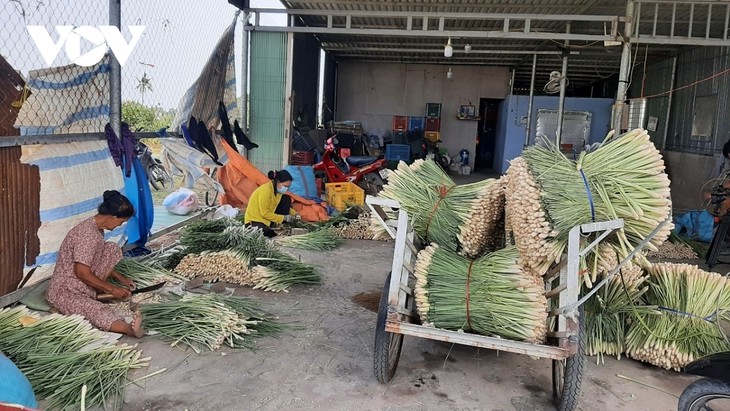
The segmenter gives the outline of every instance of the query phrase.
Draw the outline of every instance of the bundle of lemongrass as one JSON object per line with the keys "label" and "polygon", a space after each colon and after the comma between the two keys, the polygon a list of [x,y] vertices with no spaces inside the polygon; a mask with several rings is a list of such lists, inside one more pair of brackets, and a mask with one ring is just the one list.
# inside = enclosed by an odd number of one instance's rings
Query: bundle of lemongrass
{"label": "bundle of lemongrass", "polygon": [[213,222],[202,222],[194,226],[195,229],[186,229],[181,238],[183,249],[176,252],[182,256],[175,269],[176,273],[190,278],[201,277],[208,279],[224,280],[244,285],[250,285],[268,291],[284,291],[293,284],[317,284],[321,282],[321,274],[311,265],[304,263],[284,252],[280,248],[264,237],[260,229],[242,226],[238,220],[217,220]]}
{"label": "bundle of lemongrass", "polygon": [[502,249],[475,260],[470,260],[432,243],[418,254],[415,270],[416,283],[415,290],[416,305],[423,324],[451,330],[461,330],[486,335],[495,335],[514,340],[533,342],[542,342],[546,335],[547,302],[543,283],[532,276],[524,273],[518,263],[518,252],[514,246]]}
{"label": "bundle of lemongrass", "polygon": [[276,319],[260,309],[258,303],[242,297],[209,295],[188,295],[181,297],[170,297],[167,301],[151,304],[143,304],[140,308],[143,315],[143,325],[149,330],[157,332],[165,339],[171,342],[171,346],[186,345],[198,353],[207,348],[212,351],[220,348],[225,344],[232,348],[252,348],[252,338],[274,335],[284,329],[283,325],[276,322]]}
{"label": "bundle of lemongrass", "polygon": [[319,230],[311,231],[309,233],[276,238],[275,241],[279,246],[305,250],[316,251],[324,251],[331,250],[342,244],[341,238],[334,233],[332,229],[323,229]]}
{"label": "bundle of lemongrass", "polygon": [[714,353],[730,350],[730,344],[719,321],[727,318],[727,311],[730,306],[730,285],[727,278],[716,273],[706,272],[693,265],[683,264],[660,263],[649,266],[649,289],[644,298],[649,305],[655,306],[657,310],[651,313],[639,312],[632,319],[626,339],[626,352],[628,356],[667,369],[679,370],[694,359]]}
{"label": "bundle of lemongrass", "polygon": [[[631,316],[637,312],[649,312],[654,308],[641,305],[641,297],[648,291],[647,278],[640,265],[628,261],[614,277],[610,280],[596,293],[586,301],[584,306],[585,314],[584,319],[585,323],[586,353],[592,356],[597,356],[597,362],[602,361],[604,355],[616,356],[619,360],[626,349],[626,331]],[[606,244],[601,244],[598,251],[599,259],[597,270],[601,279],[618,265],[618,256],[613,246]],[[588,287],[584,285],[584,292],[589,291]]]}
{"label": "bundle of lemongrass", "polygon": [[494,242],[495,231],[503,217],[504,203],[504,192],[501,181],[489,179],[470,184],[458,185],[437,165],[432,161],[417,160],[410,166],[401,161],[396,170],[390,173],[388,181],[380,196],[398,201],[411,217],[414,230],[424,243],[433,242],[446,249],[460,252],[469,257],[479,256],[492,250],[487,247]]}
{"label": "bundle of lemongrass", "polygon": [[157,284],[163,281],[170,283],[178,283],[187,279],[186,278],[166,269],[155,266],[154,264],[144,263],[138,260],[130,258],[124,258],[114,267],[118,272],[134,282],[137,288],[145,287]]}
{"label": "bundle of lemongrass", "polygon": [[[661,155],[651,142],[646,131],[638,129],[615,139],[610,133],[600,148],[588,153],[582,153],[576,161],[569,159],[554,146],[532,146],[524,150],[521,158],[513,160],[507,174],[506,205],[506,226],[508,233],[519,250],[525,265],[537,273],[542,273],[561,256],[567,244],[568,231],[574,226],[595,221],[623,219],[626,226],[614,236],[606,240],[616,244],[623,257],[670,216],[671,204],[668,179]],[[673,224],[666,224],[646,247],[653,250],[669,236]]]}
{"label": "bundle of lemongrass", "polygon": [[105,335],[79,316],[65,316],[54,314],[39,318],[30,313],[24,306],[0,310],[0,345],[3,353],[11,359],[28,378],[37,397],[46,400],[46,409],[80,410],[82,386],[87,386],[85,405],[92,407],[98,406],[114,408],[121,401],[128,371],[147,366],[148,358],[141,358],[141,352],[133,347],[108,341]]}

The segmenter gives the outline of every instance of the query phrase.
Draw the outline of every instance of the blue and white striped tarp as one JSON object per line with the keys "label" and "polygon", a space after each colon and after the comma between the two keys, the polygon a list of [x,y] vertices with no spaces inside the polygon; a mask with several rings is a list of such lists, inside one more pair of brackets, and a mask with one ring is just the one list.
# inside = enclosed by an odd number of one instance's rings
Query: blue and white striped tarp
{"label": "blue and white striped tarp", "polygon": [[[95,214],[97,208],[102,201],[103,192],[107,190],[117,190],[123,193],[124,184],[120,170],[116,167],[108,149],[106,141],[91,141],[60,144],[24,146],[21,162],[38,166],[40,173],[40,215],[41,225],[38,231],[40,242],[40,253],[34,266],[24,268],[26,272],[34,267],[38,267],[26,286],[36,283],[48,277],[52,274],[59,248],[68,231],[83,220]],[[105,235],[106,239],[122,245],[126,240],[126,227],[122,226]]]}
{"label": "blue and white striped tarp", "polygon": [[68,133],[98,132],[103,131],[105,125],[109,120],[110,109],[108,101],[109,87],[107,57],[98,64],[91,67],[72,65],[30,71],[27,84],[31,93],[21,108],[15,122],[15,127],[19,129],[22,135],[61,134]]}

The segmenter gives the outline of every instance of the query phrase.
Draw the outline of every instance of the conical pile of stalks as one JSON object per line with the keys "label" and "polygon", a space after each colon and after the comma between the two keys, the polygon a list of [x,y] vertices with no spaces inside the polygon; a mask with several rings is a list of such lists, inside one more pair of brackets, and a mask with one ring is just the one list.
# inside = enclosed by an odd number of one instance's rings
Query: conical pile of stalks
{"label": "conical pile of stalks", "polygon": [[416,304],[422,323],[443,329],[460,330],[491,336],[495,335],[513,340],[525,341],[537,343],[544,341],[547,329],[547,304],[543,282],[530,275],[524,273],[518,263],[518,251],[514,246],[499,250],[475,260],[470,260],[432,243],[418,254],[415,270],[416,283],[415,290]]}
{"label": "conical pile of stalks", "polygon": [[632,319],[626,339],[626,352],[628,356],[664,368],[679,371],[687,364],[697,358],[714,353],[730,350],[730,344],[720,322],[728,319],[727,311],[730,307],[730,286],[726,277],[702,270],[696,266],[685,264],[660,263],[648,266],[649,282],[649,289],[644,297],[647,304],[654,306],[656,310],[650,313],[640,312]]}
{"label": "conical pile of stalks", "polygon": [[[616,356],[619,360],[621,356],[626,350],[626,338],[627,326],[630,321],[631,316],[638,312],[651,312],[653,308],[640,305],[642,296],[648,291],[647,277],[639,265],[628,261],[601,289],[586,301],[584,306],[585,314],[584,319],[585,323],[586,353],[592,356],[597,356],[597,362],[602,361],[604,355]],[[614,247],[609,244],[601,244],[597,253],[599,255],[597,271],[601,280],[619,264],[618,255]],[[589,291],[589,287],[584,284],[584,293]]]}
{"label": "conical pile of stalks", "polygon": [[504,193],[499,180],[489,179],[470,184],[458,185],[437,165],[432,161],[417,160],[410,166],[401,161],[396,170],[390,173],[388,181],[380,196],[398,201],[410,216],[415,231],[423,243],[432,242],[451,251],[458,251],[470,257],[479,256],[489,251],[488,246],[494,242],[494,231],[503,217],[504,201]]}
{"label": "conical pile of stalks", "polygon": [[[615,139],[610,133],[600,148],[588,153],[583,153],[575,160],[569,159],[554,146],[532,146],[524,150],[521,158],[513,160],[507,174],[506,205],[506,223],[507,233],[519,250],[525,266],[539,273],[543,273],[560,258],[567,244],[569,230],[574,226],[591,222],[623,219],[626,227],[615,235],[605,240],[615,244],[623,257],[671,215],[669,184],[661,154],[654,146],[645,130],[637,129]],[[668,238],[673,224],[665,224],[663,228],[646,247],[653,250]]]}

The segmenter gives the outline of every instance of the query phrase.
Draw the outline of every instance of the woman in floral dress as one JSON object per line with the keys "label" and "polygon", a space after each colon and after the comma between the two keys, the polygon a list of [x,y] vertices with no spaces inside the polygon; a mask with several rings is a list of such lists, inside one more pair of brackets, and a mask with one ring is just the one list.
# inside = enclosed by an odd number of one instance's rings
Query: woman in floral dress
{"label": "woman in floral dress", "polygon": [[[61,245],[54,270],[46,296],[49,303],[63,314],[80,314],[92,324],[102,330],[125,334],[139,338],[143,335],[140,314],[136,312],[132,323],[128,323],[116,313],[112,307],[97,300],[97,293],[111,294],[118,299],[128,299],[135,284],[113,268],[123,258],[120,247],[104,240],[104,230],[113,230],[128,220],[134,213],[134,209],[130,201],[117,191],[105,191],[103,198],[103,202],[98,208],[98,214],[83,221],[69,231]],[[107,281],[113,278],[124,286],[118,287]]]}

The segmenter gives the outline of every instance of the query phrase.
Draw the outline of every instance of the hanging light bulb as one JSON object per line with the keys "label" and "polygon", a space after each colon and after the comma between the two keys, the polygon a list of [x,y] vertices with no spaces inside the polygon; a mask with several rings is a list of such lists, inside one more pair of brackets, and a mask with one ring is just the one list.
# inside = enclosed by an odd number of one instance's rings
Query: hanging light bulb
{"label": "hanging light bulb", "polygon": [[464,48],[465,52],[466,53],[470,53],[472,49],[472,46],[468,43],[467,43]]}
{"label": "hanging light bulb", "polygon": [[446,45],[444,49],[444,56],[448,58],[448,57],[452,57],[453,53],[453,48],[450,37],[449,37]]}
{"label": "hanging light bulb", "polygon": [[447,79],[452,79],[453,75],[453,73],[451,69],[451,68],[450,66],[447,72]]}

